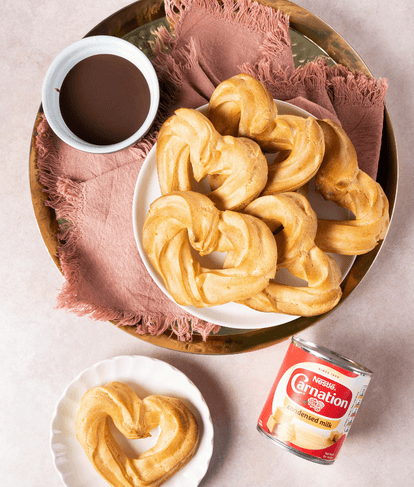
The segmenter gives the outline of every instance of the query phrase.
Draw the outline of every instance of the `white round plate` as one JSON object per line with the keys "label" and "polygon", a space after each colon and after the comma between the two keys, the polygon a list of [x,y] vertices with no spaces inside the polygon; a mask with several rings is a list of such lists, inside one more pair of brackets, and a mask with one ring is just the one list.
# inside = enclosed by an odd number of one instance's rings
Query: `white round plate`
{"label": "white round plate", "polygon": [[[152,278],[163,292],[172,300],[174,300],[168,292],[162,279],[152,265],[142,246],[142,231],[145,219],[151,204],[154,200],[161,196],[158,179],[156,163],[156,143],[146,158],[138,176],[134,193],[132,218],[136,242],[143,262]],[[243,329],[256,329],[270,327],[283,324],[295,320],[299,316],[260,312],[243,305],[232,302],[223,305],[204,308],[197,308],[193,306],[181,307],[191,314],[205,321],[230,328]],[[331,201],[326,201],[314,191],[314,180],[310,180],[308,199],[319,218],[328,219],[346,220],[354,218],[351,212],[341,208]],[[305,117],[313,116],[311,114],[289,103],[276,100],[278,114],[288,114]],[[283,269],[277,272],[276,281],[284,284],[296,286],[307,285],[304,281],[295,278],[288,272]],[[339,264],[344,278],[352,266],[355,257],[332,254]],[[225,255],[215,252],[209,256],[198,259],[201,263],[212,264],[214,268],[221,266]],[[208,182],[194,183],[194,190],[205,193],[209,191]],[[206,115],[208,105],[204,105],[197,110]]]}
{"label": "white round plate", "polygon": [[[144,356],[120,356],[100,362],[82,372],[69,384],[56,405],[51,425],[51,446],[54,463],[64,485],[68,487],[105,487],[109,485],[94,469],[76,438],[75,425],[75,415],[84,394],[93,387],[104,385],[112,381],[124,382],[133,388],[140,399],[153,394],[175,397],[180,399],[188,406],[195,416],[199,425],[200,441],[196,454],[187,464],[164,483],[163,487],[196,487],[205,475],[212,455],[214,433],[209,408],[197,387],[181,371],[162,361]],[[112,432],[120,445],[128,456],[135,457],[152,447],[156,443],[159,433],[159,427],[152,431],[152,437],[138,440],[129,440],[114,428]]]}

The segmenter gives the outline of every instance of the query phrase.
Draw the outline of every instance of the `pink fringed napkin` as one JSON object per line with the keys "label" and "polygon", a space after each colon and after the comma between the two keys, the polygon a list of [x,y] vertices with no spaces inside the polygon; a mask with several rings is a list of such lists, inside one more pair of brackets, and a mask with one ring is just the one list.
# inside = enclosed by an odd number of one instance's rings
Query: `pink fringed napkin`
{"label": "pink fringed napkin", "polygon": [[58,139],[44,120],[39,124],[37,139],[39,178],[50,196],[47,204],[54,208],[59,222],[59,258],[66,281],[58,297],[58,306],[81,315],[88,315],[97,320],[113,320],[122,325],[134,325],[138,333],[160,334],[169,329],[181,340],[191,340],[193,332],[199,332],[205,340],[209,333],[218,331],[218,326],[195,318],[166,297],[149,276],[141,260],[135,243],[131,219],[133,194],[137,177],[145,158],[155,141],[158,127],[175,108],[181,106],[195,108],[206,103],[218,83],[240,72],[248,72],[264,82],[276,98],[290,101],[307,110],[319,118],[330,118],[341,123],[356,147],[361,168],[375,178],[381,140],[386,80],[372,80],[341,67],[330,68],[322,59],[295,70],[290,45],[287,17],[270,8],[249,0],[225,0],[219,3],[214,0],[166,0],[165,7],[174,36],[164,29],[158,31],[154,63],[160,78],[162,101],[157,121],[145,139],[129,149],[110,155],[95,155],[79,152]]}

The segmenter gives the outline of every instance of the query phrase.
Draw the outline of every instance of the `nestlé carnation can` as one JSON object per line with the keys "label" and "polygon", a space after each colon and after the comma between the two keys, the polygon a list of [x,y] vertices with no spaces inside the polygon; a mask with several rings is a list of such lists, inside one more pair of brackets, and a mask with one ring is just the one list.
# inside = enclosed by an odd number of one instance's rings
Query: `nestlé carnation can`
{"label": "nestl\u00e9 carnation can", "polygon": [[258,420],[257,429],[276,444],[301,457],[320,464],[333,464],[343,444],[353,422],[372,376],[372,371],[324,347],[321,347],[297,337],[293,337],[284,360]]}

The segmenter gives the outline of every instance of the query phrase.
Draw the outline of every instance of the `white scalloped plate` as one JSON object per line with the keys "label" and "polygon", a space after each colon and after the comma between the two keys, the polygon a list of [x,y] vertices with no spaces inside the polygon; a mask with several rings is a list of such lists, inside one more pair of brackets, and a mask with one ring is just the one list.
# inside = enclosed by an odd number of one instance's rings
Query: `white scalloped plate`
{"label": "white scalloped plate", "polygon": [[[144,356],[120,356],[100,362],[82,372],[69,384],[56,405],[51,425],[51,446],[54,463],[64,485],[68,487],[105,487],[109,485],[94,469],[76,438],[75,427],[75,415],[82,397],[89,389],[115,381],[124,382],[133,388],[139,397],[143,398],[151,394],[165,395],[179,398],[187,405],[196,417],[200,431],[200,442],[195,456],[180,470],[164,483],[162,487],[194,487],[198,485],[207,472],[213,449],[213,426],[208,406],[197,387],[181,371],[162,361]],[[153,437],[140,440],[128,440],[114,428],[113,434],[126,454],[136,456],[152,447],[157,440],[159,429],[153,430]]]}
{"label": "white scalloped plate", "polygon": [[[173,300],[160,276],[152,265],[142,246],[142,231],[147,213],[152,202],[161,196],[158,179],[156,163],[156,143],[149,153],[140,171],[136,184],[134,195],[132,216],[135,239],[143,262],[147,270],[157,285],[169,298]],[[206,321],[229,328],[246,329],[257,329],[280,325],[295,320],[298,316],[287,315],[279,313],[263,313],[236,303],[232,302],[223,305],[203,308],[197,308],[193,306],[181,306],[191,314]],[[309,187],[308,199],[319,218],[338,220],[346,220],[354,218],[351,212],[340,207],[331,201],[326,201],[314,191],[314,179],[311,179]],[[279,114],[289,114],[306,117],[313,115],[287,102],[275,100]],[[287,285],[297,286],[306,285],[305,282],[292,276],[288,271],[281,269],[276,276],[276,281]],[[335,254],[331,254],[338,262],[344,278],[348,273],[356,257]],[[204,257],[204,261],[207,267],[221,268],[224,258],[224,253],[215,252]],[[209,191],[204,182],[198,183],[193,182],[194,190],[204,193]],[[197,108],[201,113],[206,114],[208,105]],[[198,257],[201,263],[202,258]],[[268,156],[271,161],[272,156]]]}

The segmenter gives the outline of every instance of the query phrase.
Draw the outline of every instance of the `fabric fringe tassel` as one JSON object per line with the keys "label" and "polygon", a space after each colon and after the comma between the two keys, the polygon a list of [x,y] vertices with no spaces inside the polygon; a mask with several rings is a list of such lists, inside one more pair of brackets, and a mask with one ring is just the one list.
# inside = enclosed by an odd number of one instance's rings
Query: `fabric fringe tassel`
{"label": "fabric fringe tassel", "polygon": [[[82,317],[87,315],[92,319],[98,321],[112,321],[119,326],[133,326],[138,334],[160,335],[170,330],[170,336],[175,335],[179,341],[191,341],[193,333],[199,333],[205,342],[210,332],[217,332],[220,327],[216,325],[207,325],[204,321],[194,318],[190,320],[186,319],[177,320],[176,316],[147,316],[124,312],[80,301],[77,295],[77,290],[80,276],[78,264],[78,247],[77,242],[82,230],[78,223],[84,200],[83,185],[62,176],[59,171],[59,153],[56,149],[53,134],[44,116],[38,127],[36,136],[37,156],[37,163],[39,171],[39,182],[44,186],[44,190],[48,195],[48,200],[44,203],[55,210],[59,228],[57,236],[59,261],[65,281],[57,298],[57,308],[64,309]],[[137,143],[134,148],[141,157],[148,153],[156,139],[157,127],[153,133],[142,142]],[[165,111],[160,117],[160,124],[165,115]]]}
{"label": "fabric fringe tassel", "polygon": [[280,11],[276,11],[272,8],[251,0],[223,0],[219,2],[211,2],[211,0],[171,0],[165,3],[166,16],[172,31],[168,44],[173,45],[175,37],[179,37],[180,33],[180,27],[188,10],[192,8],[199,8],[212,15],[219,20],[234,23],[241,27],[246,28],[262,33],[266,35],[270,31],[277,31],[282,25],[283,39],[289,44],[289,39],[288,28],[289,18]]}
{"label": "fabric fringe tassel", "polygon": [[376,79],[369,77],[360,72],[354,72],[340,65],[331,68],[325,67],[327,82],[327,88],[331,98],[338,106],[344,103],[368,107],[375,104],[384,102],[387,89],[388,89],[388,80],[384,78]]}
{"label": "fabric fringe tassel", "polygon": [[274,70],[269,62],[265,60],[254,65],[246,64],[242,65],[242,71],[254,77],[263,83],[269,90],[275,98],[281,99],[281,92],[284,100],[296,97],[298,90],[306,90],[315,91],[319,88],[324,88],[326,84],[326,69],[328,66],[325,59],[321,57],[315,61],[299,67],[292,72],[282,69]]}
{"label": "fabric fringe tassel", "polygon": [[183,74],[198,62],[198,58],[194,40],[190,40],[189,44],[179,49],[176,48],[180,33],[180,27],[188,10],[194,7],[205,10],[207,14],[212,14],[215,18],[236,24],[262,34],[265,36],[261,49],[262,54],[267,62],[276,57],[281,50],[290,45],[289,28],[289,17],[280,11],[276,11],[272,8],[250,0],[225,0],[213,3],[209,0],[173,0],[165,3],[166,15],[170,28],[162,27],[154,32],[155,40],[152,47],[155,56],[153,63],[157,71],[176,88],[180,87]]}
{"label": "fabric fringe tassel", "polygon": [[48,200],[44,203],[55,210],[56,214],[56,218],[59,224],[59,230],[57,237],[60,242],[68,239],[70,232],[73,228],[73,222],[77,220],[83,208],[83,190],[80,184],[62,176],[60,172],[59,153],[55,146],[53,135],[45,117],[44,116],[38,127],[36,136],[37,158],[37,164],[39,171],[39,181],[45,189],[42,190],[48,194]]}
{"label": "fabric fringe tassel", "polygon": [[343,65],[330,66],[324,56],[297,68],[293,73],[282,70],[274,71],[268,61],[262,61],[254,65],[246,64],[241,67],[242,71],[255,77],[265,85],[275,98],[279,98],[282,92],[284,100],[295,97],[298,90],[303,90],[316,93],[320,88],[325,90],[333,106],[338,106],[345,104],[368,106],[384,102],[388,84],[386,79],[377,80],[369,77],[360,72],[350,70]]}
{"label": "fabric fringe tassel", "polygon": [[169,87],[171,106],[175,101],[173,93],[178,93],[178,90],[182,83],[183,74],[187,72],[198,62],[195,43],[192,38],[189,45],[179,50],[175,51],[174,56],[165,51],[166,48],[164,43],[165,33],[161,28],[157,33],[158,36],[153,49],[156,56],[153,62],[155,68],[160,77]]}

